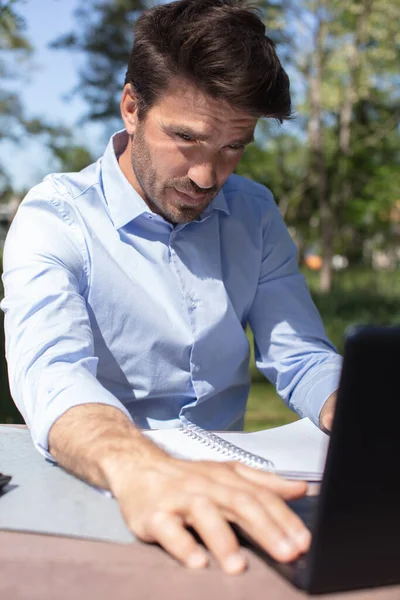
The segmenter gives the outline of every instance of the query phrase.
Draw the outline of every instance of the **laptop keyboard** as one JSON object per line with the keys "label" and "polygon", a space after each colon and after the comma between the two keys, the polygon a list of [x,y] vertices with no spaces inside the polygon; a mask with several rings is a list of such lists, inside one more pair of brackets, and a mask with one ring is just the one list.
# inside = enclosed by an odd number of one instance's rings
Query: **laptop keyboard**
{"label": "laptop keyboard", "polygon": [[303,521],[309,530],[312,531],[314,522],[315,513],[319,498],[316,494],[311,496],[305,496],[299,499],[286,502],[289,506]]}

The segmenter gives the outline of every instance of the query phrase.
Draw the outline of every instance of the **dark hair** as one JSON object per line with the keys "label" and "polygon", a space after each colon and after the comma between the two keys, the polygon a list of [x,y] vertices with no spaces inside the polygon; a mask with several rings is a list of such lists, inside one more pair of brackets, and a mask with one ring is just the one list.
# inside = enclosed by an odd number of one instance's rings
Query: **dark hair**
{"label": "dark hair", "polygon": [[244,0],[180,0],[167,4],[159,5],[143,12],[136,23],[134,44],[130,58],[125,81],[133,86],[139,96],[141,103],[138,117],[143,118],[148,110],[168,87],[172,77],[185,78],[211,97],[226,101],[234,107],[259,117],[271,117],[281,121],[291,117],[291,104],[289,79],[276,54],[274,42],[265,35],[265,27],[259,16],[257,9]]}

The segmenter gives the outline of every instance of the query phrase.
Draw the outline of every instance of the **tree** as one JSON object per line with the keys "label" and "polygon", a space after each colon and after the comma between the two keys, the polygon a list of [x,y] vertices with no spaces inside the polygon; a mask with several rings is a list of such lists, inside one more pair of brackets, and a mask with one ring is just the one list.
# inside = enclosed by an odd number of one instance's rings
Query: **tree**
{"label": "tree", "polygon": [[[92,159],[89,152],[84,148],[75,144],[73,133],[64,126],[49,123],[37,118],[27,118],[18,94],[12,90],[12,85],[7,85],[8,80],[11,84],[23,78],[24,71],[23,66],[29,66],[29,61],[34,51],[26,35],[26,25],[24,20],[17,11],[20,0],[0,0],[0,73],[2,84],[0,88],[0,142],[6,140],[18,142],[22,136],[40,136],[41,142],[49,148],[59,164],[59,168],[63,170],[79,170],[86,166]],[[5,201],[13,194],[11,183],[4,169],[0,163],[0,186],[1,198]]]}
{"label": "tree", "polygon": [[[312,194],[318,203],[323,253],[323,266],[321,274],[321,292],[329,292],[332,279],[332,257],[336,240],[340,239],[341,229],[360,224],[360,220],[347,222],[343,219],[349,215],[348,205],[363,197],[365,216],[369,211],[369,201],[374,201],[368,196],[367,189],[389,157],[385,138],[398,125],[399,115],[393,84],[400,53],[400,38],[395,24],[400,17],[400,6],[385,0],[359,0],[350,4],[341,0],[310,0],[296,6],[304,22],[309,23],[308,38],[312,43],[307,52],[296,53],[298,70],[303,76],[303,84],[306,91],[305,106],[308,125],[307,131],[309,159],[308,177]],[[394,152],[390,158],[391,162],[399,148],[400,141],[397,130]],[[396,198],[386,192],[384,203],[393,202]],[[369,156],[373,148],[374,160]]]}
{"label": "tree", "polygon": [[[24,120],[22,107],[18,95],[6,87],[5,83],[10,79],[15,77],[16,61],[27,61],[30,57],[32,53],[32,48],[28,40],[25,36],[25,22],[16,11],[17,0],[0,0],[0,80],[2,83],[0,87],[0,142],[6,139],[15,139],[17,126],[24,126]],[[0,190],[9,187],[9,180],[0,163]]]}
{"label": "tree", "polygon": [[80,82],[75,92],[79,92],[87,102],[88,110],[83,119],[103,122],[106,128],[114,130],[116,121],[119,117],[119,100],[133,40],[133,26],[141,11],[148,7],[145,0],[92,0],[87,2],[75,12],[75,17],[80,26],[78,31],[64,35],[51,45],[55,48],[66,48],[84,53],[86,57],[86,63],[80,74]]}

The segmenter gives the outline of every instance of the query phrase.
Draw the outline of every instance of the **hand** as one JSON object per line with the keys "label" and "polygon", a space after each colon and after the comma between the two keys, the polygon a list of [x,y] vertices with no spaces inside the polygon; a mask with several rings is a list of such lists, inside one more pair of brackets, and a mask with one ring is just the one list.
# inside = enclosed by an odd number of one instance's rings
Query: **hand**
{"label": "hand", "polygon": [[198,534],[210,552],[214,555],[224,571],[232,574],[242,572],[246,566],[245,559],[239,552],[239,544],[228,522],[236,523],[275,559],[284,562],[293,560],[309,548],[311,536],[303,523],[288,507],[284,501],[302,496],[306,491],[306,482],[289,482],[277,476],[253,469],[237,463],[192,462],[168,458],[139,469],[123,465],[120,474],[111,486],[127,524],[135,535],[143,541],[158,543],[176,559],[191,568],[201,568],[207,565],[208,557],[204,548],[197,543],[187,526],[191,526]]}
{"label": "hand", "polygon": [[320,429],[327,432],[331,432],[336,404],[337,394],[336,390],[327,400],[323,406],[320,415]]}

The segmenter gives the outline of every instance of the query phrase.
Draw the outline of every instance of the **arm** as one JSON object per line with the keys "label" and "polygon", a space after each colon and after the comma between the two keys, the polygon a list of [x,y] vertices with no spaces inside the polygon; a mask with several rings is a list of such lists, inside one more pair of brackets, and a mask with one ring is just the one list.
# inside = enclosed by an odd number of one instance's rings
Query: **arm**
{"label": "arm", "polygon": [[97,359],[94,353],[93,336],[85,298],[87,294],[90,269],[85,240],[73,208],[57,194],[49,181],[32,190],[19,209],[8,234],[4,250],[4,262],[3,277],[5,296],[1,306],[5,314],[6,352],[11,393],[31,432],[34,444],[40,452],[51,458],[48,452],[48,432],[53,423],[67,410],[73,406],[93,402],[114,406],[129,415],[125,407],[97,381]]}
{"label": "arm", "polygon": [[236,573],[245,569],[245,560],[239,552],[239,545],[228,523],[235,522],[278,560],[289,561],[308,549],[310,538],[309,532],[283,501],[297,497],[305,493],[305,483],[285,481],[275,476],[248,468],[238,463],[191,462],[173,459],[141,434],[121,411],[113,407],[91,404],[71,408],[60,417],[51,428],[49,436],[50,451],[59,464],[70,472],[95,485],[111,490],[118,502],[126,523],[139,538],[147,542],[157,542],[179,561],[191,568],[206,567],[208,556],[186,527],[193,527],[227,573]]}
{"label": "arm", "polygon": [[316,425],[320,425],[320,417],[325,420],[321,411],[327,399],[337,390],[341,368],[341,358],[327,337],[319,314],[312,300],[304,278],[298,269],[296,248],[290,236],[272,197],[266,199],[263,219],[263,252],[258,287],[249,317],[249,322],[254,334],[256,362],[258,368],[276,387],[279,394],[285,401],[289,407],[303,417],[308,416]]}

